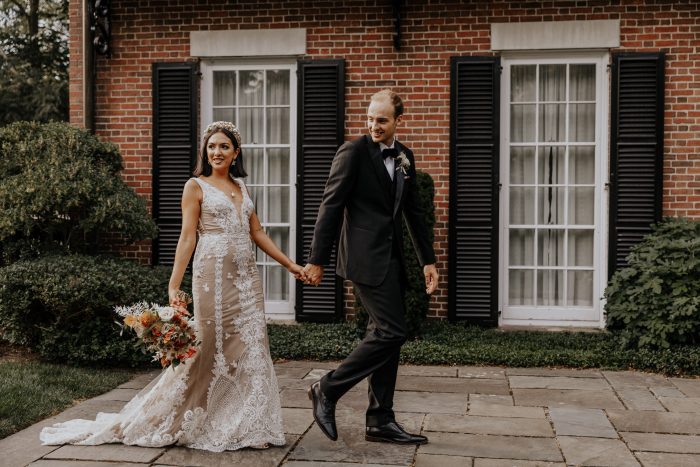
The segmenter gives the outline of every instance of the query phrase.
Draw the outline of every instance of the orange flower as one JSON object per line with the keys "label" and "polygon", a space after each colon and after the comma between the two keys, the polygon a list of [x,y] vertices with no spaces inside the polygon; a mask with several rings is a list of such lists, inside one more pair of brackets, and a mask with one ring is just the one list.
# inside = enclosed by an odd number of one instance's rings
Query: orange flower
{"label": "orange flower", "polygon": [[129,327],[133,328],[136,324],[137,323],[137,319],[132,315],[127,315],[124,319],[124,324]]}
{"label": "orange flower", "polygon": [[149,327],[155,322],[157,318],[154,314],[149,311],[146,311],[141,315],[140,320],[141,324],[145,327]]}

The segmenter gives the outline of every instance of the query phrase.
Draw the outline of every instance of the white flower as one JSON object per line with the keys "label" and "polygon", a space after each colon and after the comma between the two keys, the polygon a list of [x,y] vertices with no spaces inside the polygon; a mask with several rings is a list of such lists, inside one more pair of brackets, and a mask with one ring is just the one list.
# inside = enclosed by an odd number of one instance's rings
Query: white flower
{"label": "white flower", "polygon": [[406,175],[408,170],[409,169],[411,165],[405,153],[403,151],[397,156],[396,160],[398,164],[396,170],[402,169],[401,170],[405,176]]}
{"label": "white flower", "polygon": [[161,320],[165,321],[166,322],[170,321],[173,317],[175,313],[175,309],[169,306],[164,306],[162,307],[157,307],[157,312]]}

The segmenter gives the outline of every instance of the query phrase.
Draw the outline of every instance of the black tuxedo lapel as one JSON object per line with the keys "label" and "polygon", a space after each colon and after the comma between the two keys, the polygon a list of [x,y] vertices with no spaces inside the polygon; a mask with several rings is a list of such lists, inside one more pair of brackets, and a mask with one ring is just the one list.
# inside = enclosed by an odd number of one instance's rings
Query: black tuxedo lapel
{"label": "black tuxedo lapel", "polygon": [[392,193],[392,181],[387,171],[379,144],[375,143],[367,136],[366,137],[368,145],[368,151],[372,160],[375,171],[378,177],[379,181],[383,188],[384,195],[389,206],[393,206]]}
{"label": "black tuxedo lapel", "polygon": [[398,161],[399,160],[395,161],[396,169],[394,173],[394,176],[396,184],[396,190],[394,202],[393,207],[393,216],[395,216],[401,201],[404,184],[404,174],[402,170],[398,168]]}

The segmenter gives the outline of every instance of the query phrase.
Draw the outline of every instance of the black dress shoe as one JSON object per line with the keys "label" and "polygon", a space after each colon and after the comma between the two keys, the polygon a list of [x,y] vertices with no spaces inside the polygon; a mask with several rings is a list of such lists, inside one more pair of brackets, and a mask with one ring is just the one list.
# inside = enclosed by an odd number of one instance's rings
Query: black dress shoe
{"label": "black dress shoe", "polygon": [[428,441],[427,437],[420,435],[408,433],[402,426],[395,422],[391,422],[380,426],[372,427],[367,427],[365,438],[367,441],[378,442],[386,442],[400,444],[414,444],[419,445],[426,444]]}
{"label": "black dress shoe", "polygon": [[313,383],[308,391],[308,395],[313,404],[313,415],[316,422],[323,433],[331,440],[336,441],[338,437],[335,420],[335,402],[328,400],[321,390],[320,382]]}

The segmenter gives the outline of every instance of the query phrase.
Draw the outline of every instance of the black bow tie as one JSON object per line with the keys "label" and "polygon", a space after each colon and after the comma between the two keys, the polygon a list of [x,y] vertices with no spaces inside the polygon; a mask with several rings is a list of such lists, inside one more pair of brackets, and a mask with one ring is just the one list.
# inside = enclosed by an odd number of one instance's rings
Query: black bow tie
{"label": "black bow tie", "polygon": [[397,158],[399,154],[397,149],[393,148],[387,148],[382,150],[382,155],[384,160],[385,159],[390,158],[395,159]]}

